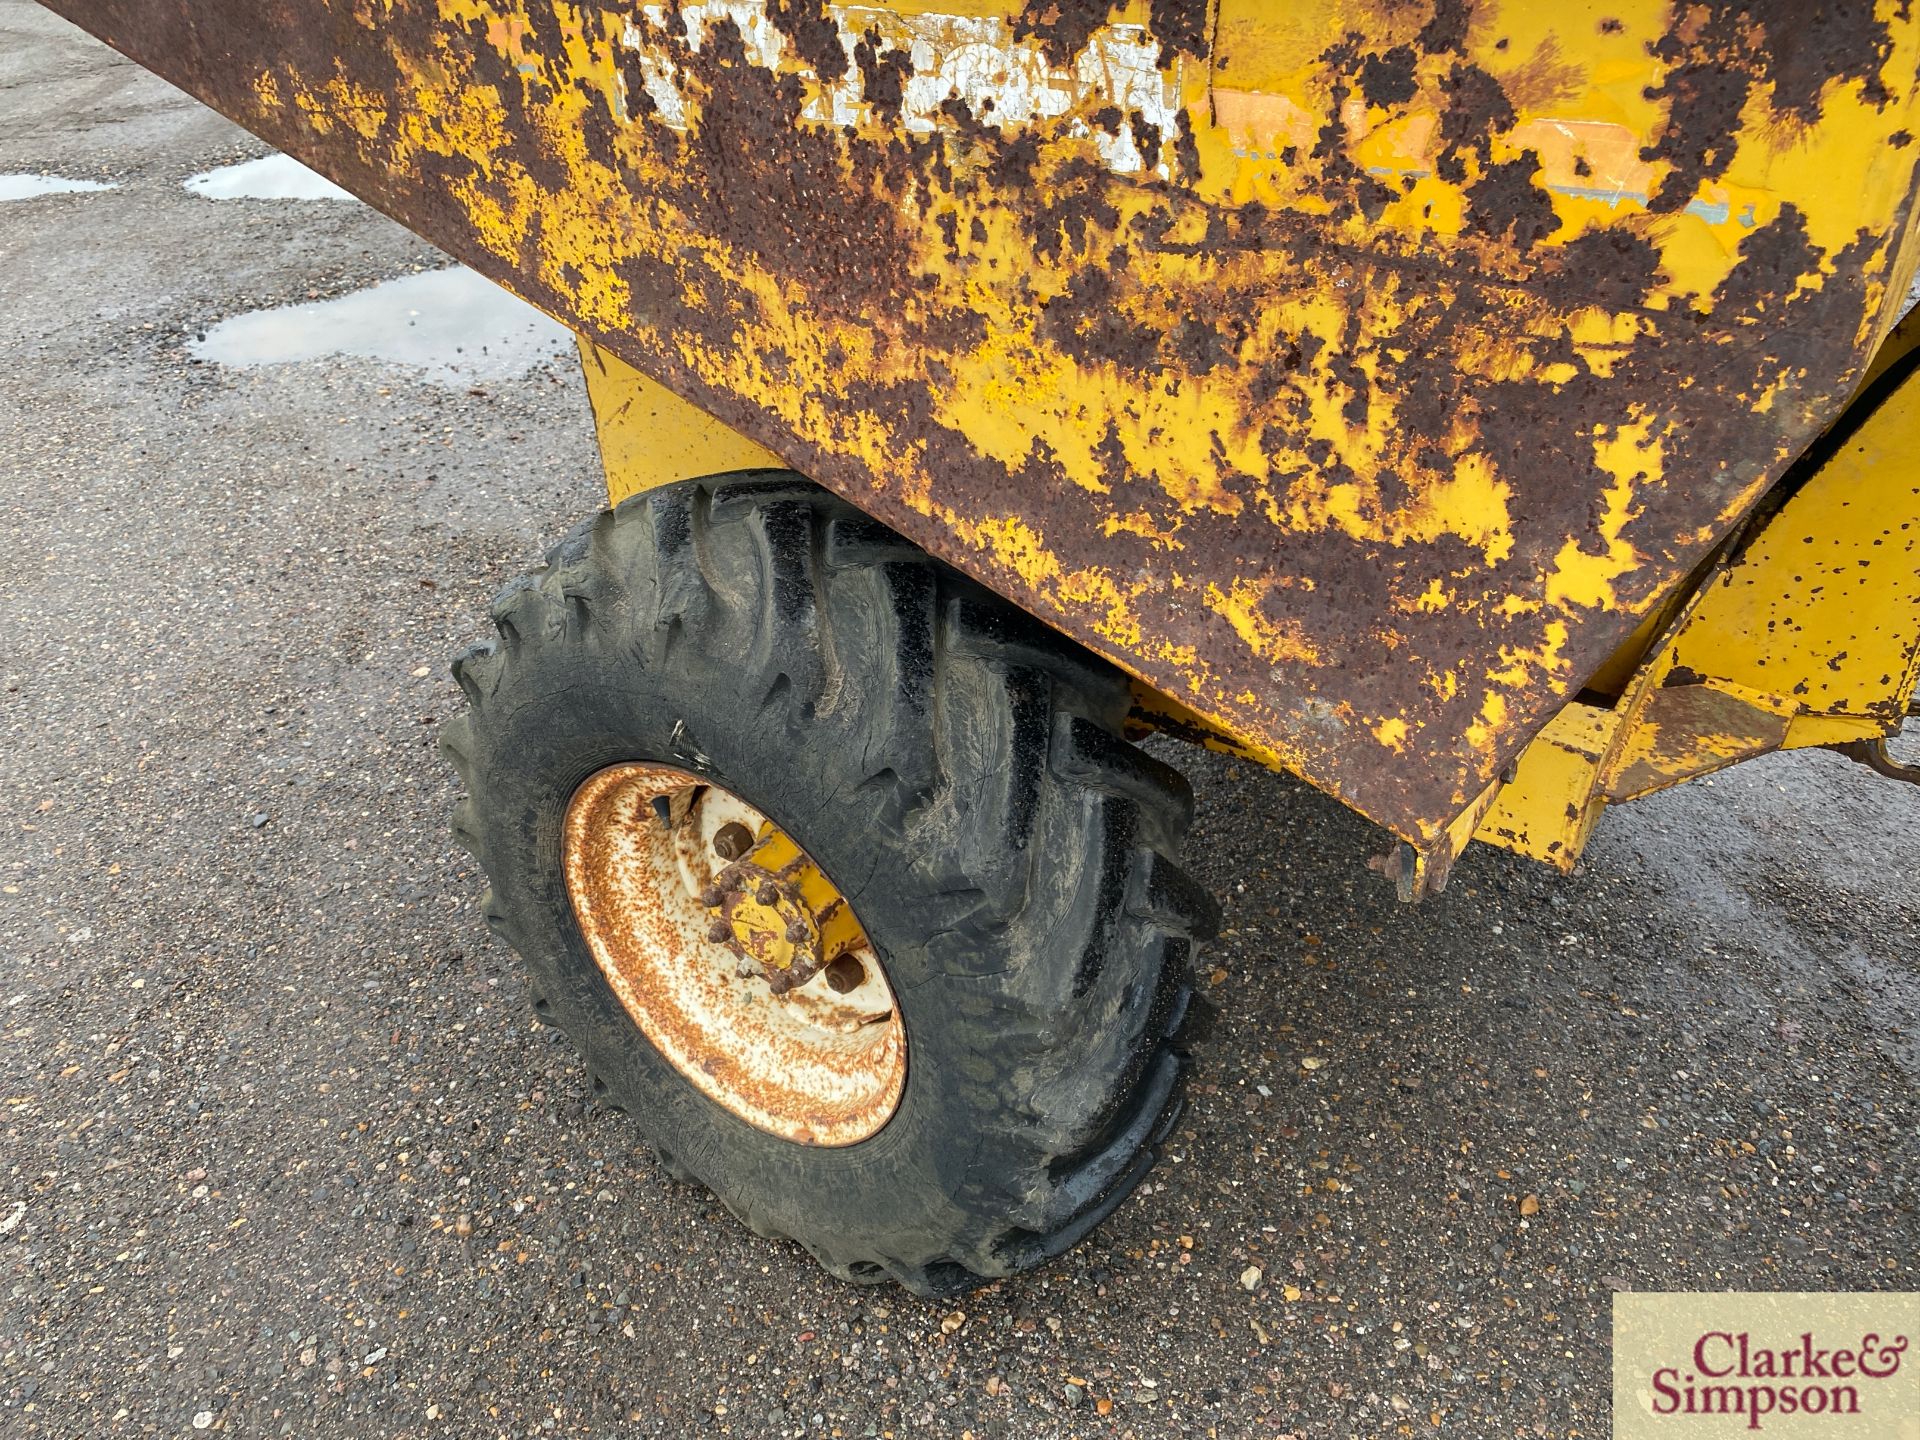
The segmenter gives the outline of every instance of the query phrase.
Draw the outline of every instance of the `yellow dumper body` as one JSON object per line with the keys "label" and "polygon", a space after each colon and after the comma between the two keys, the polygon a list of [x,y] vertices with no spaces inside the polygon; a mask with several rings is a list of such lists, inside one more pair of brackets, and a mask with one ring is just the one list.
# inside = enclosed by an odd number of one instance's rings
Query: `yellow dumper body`
{"label": "yellow dumper body", "polygon": [[273,0],[50,0],[55,8],[570,325],[583,337],[614,497],[665,479],[776,460],[803,471],[1138,677],[1141,717],[1303,775],[1392,831],[1402,891],[1432,889],[1474,836],[1570,866],[1601,807],[1772,748],[1834,744],[1898,774],[1880,746],[1907,713],[1920,645],[1920,493],[1911,464],[1920,412],[1899,320],[1913,271],[1920,13],[1895,0],[1845,5],[1463,0],[1172,0],[822,4],[817,0]]}

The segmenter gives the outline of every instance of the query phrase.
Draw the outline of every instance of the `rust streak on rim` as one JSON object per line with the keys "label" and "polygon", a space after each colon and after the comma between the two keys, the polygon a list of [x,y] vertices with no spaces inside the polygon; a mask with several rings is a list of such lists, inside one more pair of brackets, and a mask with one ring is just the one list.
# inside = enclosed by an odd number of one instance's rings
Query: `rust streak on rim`
{"label": "rust streak on rim", "polygon": [[570,799],[562,834],[566,883],[577,923],[591,954],[635,1024],[676,1070],[710,1099],[759,1129],[802,1144],[848,1146],[878,1133],[897,1108],[906,1082],[906,1039],[898,1007],[876,952],[868,944],[782,997],[732,946],[708,938],[714,915],[702,902],[743,828],[757,833],[770,824],[762,814],[720,786],[674,767],[634,761],[605,768],[587,779]]}

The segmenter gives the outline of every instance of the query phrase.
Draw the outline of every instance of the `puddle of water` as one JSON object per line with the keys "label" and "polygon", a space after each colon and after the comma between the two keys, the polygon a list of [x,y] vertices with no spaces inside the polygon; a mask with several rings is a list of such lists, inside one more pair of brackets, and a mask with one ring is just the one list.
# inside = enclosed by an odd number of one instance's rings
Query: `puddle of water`
{"label": "puddle of water", "polygon": [[281,307],[232,317],[210,328],[191,348],[200,359],[231,366],[252,367],[291,363],[331,356],[352,356],[416,367],[428,381],[449,386],[512,378],[572,349],[574,339],[564,327],[469,269],[454,267],[388,282],[332,300]]}
{"label": "puddle of water", "polygon": [[116,189],[114,184],[54,176],[20,173],[0,174],[0,201],[18,200],[52,194],[90,192]]}
{"label": "puddle of water", "polygon": [[206,198],[219,200],[240,199],[355,200],[351,194],[289,156],[276,154],[255,160],[222,167],[195,175],[183,183],[185,188]]}

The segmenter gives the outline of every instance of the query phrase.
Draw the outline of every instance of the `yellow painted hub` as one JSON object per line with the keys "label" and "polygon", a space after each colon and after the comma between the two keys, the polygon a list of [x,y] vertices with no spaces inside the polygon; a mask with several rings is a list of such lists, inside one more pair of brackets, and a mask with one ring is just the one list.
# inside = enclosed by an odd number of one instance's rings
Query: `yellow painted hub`
{"label": "yellow painted hub", "polygon": [[[713,919],[708,938],[732,945],[745,961],[761,970],[777,996],[803,985],[837,961],[869,946],[864,933],[838,889],[797,845],[778,828],[763,820],[755,833],[737,820],[722,828],[736,836],[752,833],[755,837],[747,850],[717,873],[713,884],[701,897]],[[723,857],[730,852],[727,836],[716,832],[713,849]]]}
{"label": "yellow painted hub", "polygon": [[[893,1114],[904,1090],[907,1037],[883,967],[846,901],[798,846],[759,812],[722,788],[674,767],[635,762],[606,768],[585,781],[570,800],[563,828],[563,864],[574,916],[594,960],[635,1024],[669,1063],[703,1094],[755,1127],[801,1144],[850,1145],[875,1134]],[[742,832],[753,842],[741,853]]]}

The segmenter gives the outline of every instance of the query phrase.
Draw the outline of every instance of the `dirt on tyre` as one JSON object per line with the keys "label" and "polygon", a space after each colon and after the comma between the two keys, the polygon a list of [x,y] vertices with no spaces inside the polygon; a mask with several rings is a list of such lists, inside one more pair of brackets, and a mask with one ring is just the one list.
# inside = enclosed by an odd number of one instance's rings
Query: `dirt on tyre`
{"label": "dirt on tyre", "polygon": [[581,526],[493,607],[498,636],[454,663],[471,708],[441,738],[467,789],[454,829],[487,874],[486,920],[526,961],[536,1011],[579,1046],[597,1094],[628,1111],[676,1175],[706,1184],[756,1233],[796,1240],[835,1276],[946,1295],[1060,1255],[1103,1219],[1144,1175],[1173,1116],[1193,941],[1212,921],[1212,903],[1175,865],[1192,804],[1183,779],[1121,738],[1129,690],[1123,675],[798,476],[761,471],[651,490]]}

